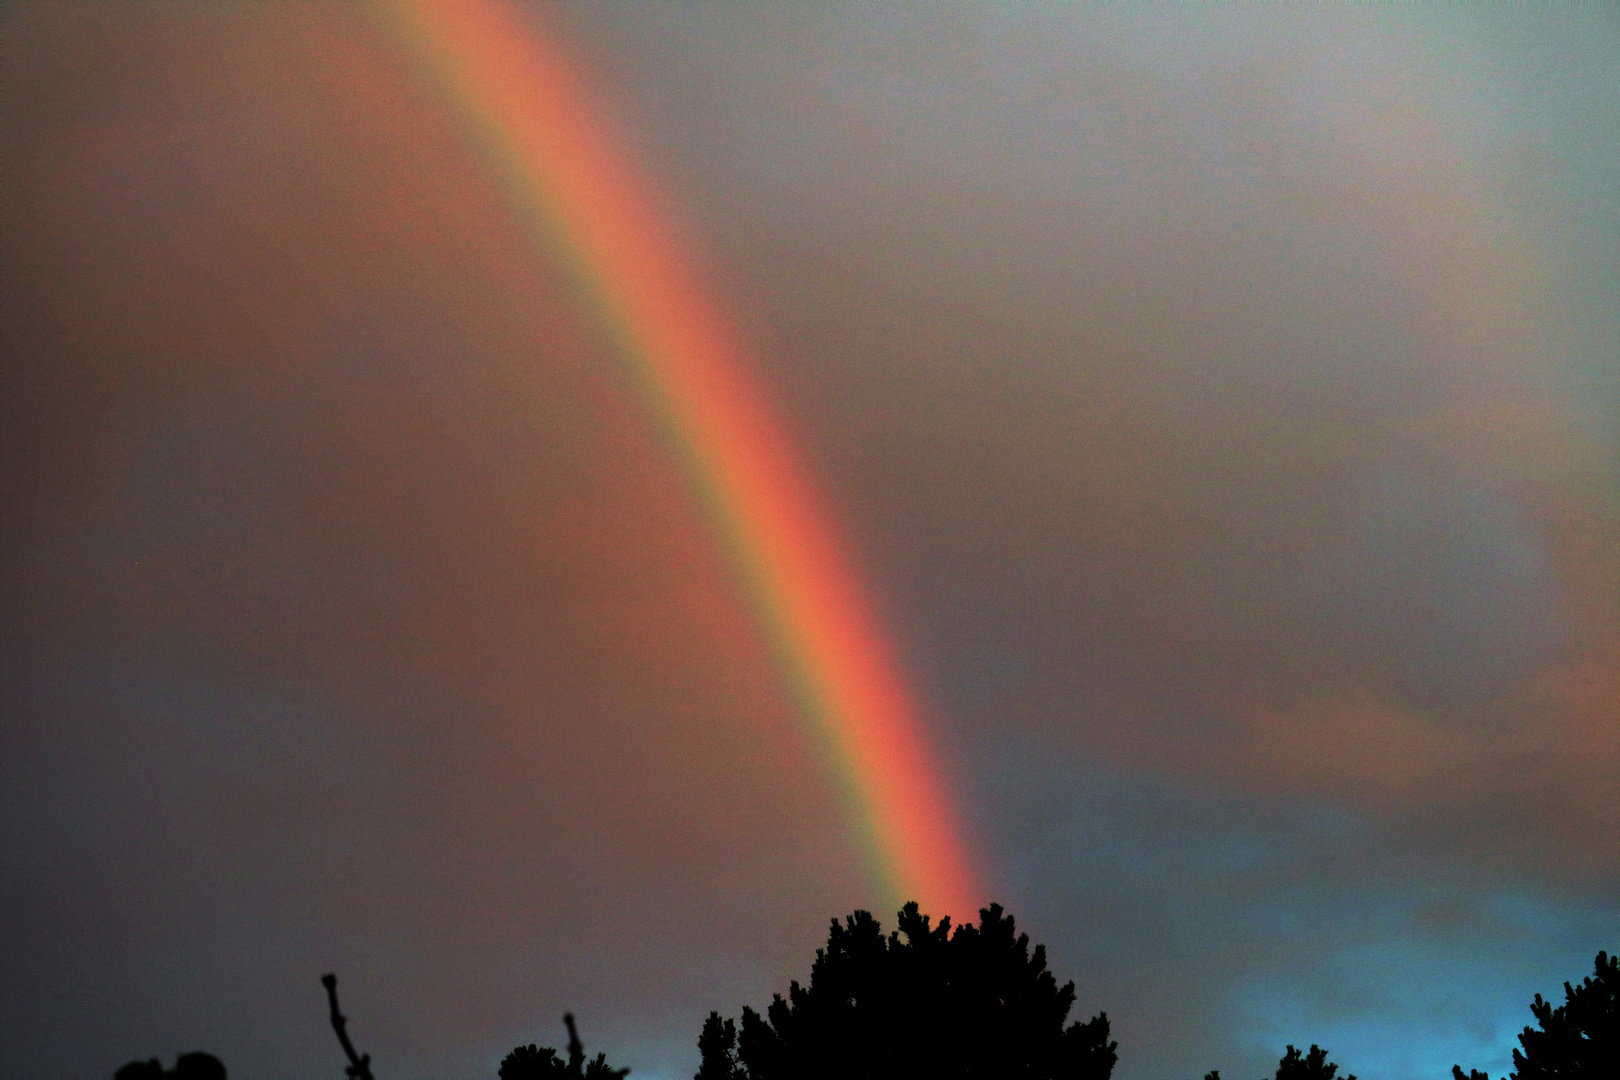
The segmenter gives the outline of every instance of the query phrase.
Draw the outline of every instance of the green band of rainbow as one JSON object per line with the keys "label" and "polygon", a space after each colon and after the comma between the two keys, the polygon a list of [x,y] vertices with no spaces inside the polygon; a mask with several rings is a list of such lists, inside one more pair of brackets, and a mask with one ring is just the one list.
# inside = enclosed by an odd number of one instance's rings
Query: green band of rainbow
{"label": "green band of rainbow", "polygon": [[507,183],[516,208],[549,243],[560,243],[679,448],[688,474],[743,574],[804,712],[828,739],[879,884],[890,900],[917,899],[929,913],[970,917],[983,899],[915,707],[828,514],[747,372],[738,343],[626,163],[592,120],[565,57],[554,41],[497,0],[401,0],[386,6],[390,28],[401,35],[443,88]]}

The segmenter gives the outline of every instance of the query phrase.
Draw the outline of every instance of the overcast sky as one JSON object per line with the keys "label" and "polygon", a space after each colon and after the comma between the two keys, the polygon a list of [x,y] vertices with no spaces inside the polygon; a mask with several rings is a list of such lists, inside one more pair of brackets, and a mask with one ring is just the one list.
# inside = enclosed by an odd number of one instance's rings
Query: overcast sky
{"label": "overcast sky", "polygon": [[[1455,1062],[1501,1074],[1533,993],[1551,994],[1620,942],[1620,23],[1613,11],[1008,5],[610,5],[547,8],[603,123],[659,193],[837,512],[927,715],[986,882],[1078,988],[1077,1019],[1106,1009],[1120,1044],[1119,1080],[1258,1079],[1288,1044],[1320,1043],[1362,1080],[1442,1080]],[[0,822],[0,1075],[108,1076],[126,1060],[207,1048],[240,1077],[338,1074],[318,975],[338,971],[353,1034],[386,1078],[489,1075],[513,1043],[562,1041],[561,1012],[639,1080],[691,1076],[700,1022],[803,980],[829,917],[884,901],[725,552],[572,275],[525,227],[457,119],[378,21],[334,4],[10,5],[0,97]]]}

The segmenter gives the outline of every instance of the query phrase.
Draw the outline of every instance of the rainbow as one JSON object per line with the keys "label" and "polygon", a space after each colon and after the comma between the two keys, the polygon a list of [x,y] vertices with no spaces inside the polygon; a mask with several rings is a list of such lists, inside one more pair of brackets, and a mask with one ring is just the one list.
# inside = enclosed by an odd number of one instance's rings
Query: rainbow
{"label": "rainbow", "polygon": [[917,899],[929,914],[971,917],[983,899],[938,767],[893,655],[827,510],[748,371],[739,342],[669,232],[640,181],[591,116],[563,50],[535,23],[497,0],[396,0],[381,7],[390,30],[402,38],[468,126],[486,159],[504,180],[516,210],[544,243],[559,246],[677,449],[688,476],[740,572],[801,709],[829,745],[847,805],[880,888],[890,900]]}

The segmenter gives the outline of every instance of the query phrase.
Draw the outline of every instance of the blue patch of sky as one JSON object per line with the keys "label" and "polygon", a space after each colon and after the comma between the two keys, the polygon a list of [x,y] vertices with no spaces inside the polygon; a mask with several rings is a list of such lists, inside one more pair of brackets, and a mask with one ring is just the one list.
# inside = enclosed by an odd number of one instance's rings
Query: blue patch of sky
{"label": "blue patch of sky", "polygon": [[1454,936],[1425,917],[1436,904],[1432,889],[1390,890],[1357,915],[1371,925],[1365,939],[1326,952],[1306,979],[1295,973],[1275,973],[1245,981],[1235,992],[1253,1039],[1267,1048],[1309,1040],[1330,1048],[1345,1067],[1365,1077],[1444,1077],[1453,1063],[1499,1076],[1512,1069],[1511,1055],[1520,1029],[1534,1021],[1527,1007],[1535,994],[1562,1001],[1561,984],[1590,973],[1593,954],[1616,934],[1617,907],[1590,899],[1537,895],[1512,886],[1486,887],[1467,900],[1481,924],[1465,937]]}
{"label": "blue patch of sky", "polygon": [[[1596,950],[1615,947],[1620,909],[1611,898],[1535,885],[1406,853],[1377,823],[1328,803],[1215,793],[1184,782],[1112,771],[1083,762],[1073,753],[1027,741],[982,764],[979,781],[1009,903],[1051,951],[1060,977],[1081,980],[1083,1009],[1107,1008],[1122,1040],[1120,1077],[1178,1077],[1219,1067],[1228,1076],[1265,1072],[1287,1044],[1327,1046],[1347,1070],[1370,1080],[1386,1077],[1445,1078],[1453,1064],[1501,1073],[1533,993],[1558,994],[1562,981],[1588,973]],[[1173,1033],[1161,1043],[1132,1037],[1157,1027]]]}

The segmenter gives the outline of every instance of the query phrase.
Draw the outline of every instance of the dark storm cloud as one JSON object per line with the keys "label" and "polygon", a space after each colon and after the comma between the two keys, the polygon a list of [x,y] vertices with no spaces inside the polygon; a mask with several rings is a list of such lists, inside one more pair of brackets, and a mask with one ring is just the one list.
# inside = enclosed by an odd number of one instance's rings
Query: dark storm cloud
{"label": "dark storm cloud", "polygon": [[[1615,154],[1590,156],[1573,88],[1549,90],[1546,58],[1602,52],[1612,21],[1564,26],[1556,51],[1527,23],[1375,16],[953,7],[914,9],[575,7],[561,21],[599,97],[683,215],[851,528],[934,713],[990,876],[1092,1009],[1115,1017],[1125,1079],[1262,1069],[1284,1042],[1328,1041],[1364,1077],[1493,1064],[1532,993],[1573,975],[1613,930],[1618,763],[1613,435],[1569,388],[1612,385],[1614,271],[1596,234],[1612,221]],[[358,1037],[395,1076],[472,1071],[573,1007],[591,1040],[651,1077],[689,1072],[698,1020],[801,978],[826,915],[872,902],[853,844],[711,536],[560,268],[546,264],[429,90],[411,82],[371,27],[332,8],[45,8],[7,11],[3,592],[3,852],[7,981],[1,1071],[105,1073],[127,1058],[205,1045],[242,1075],[308,1073],[335,1062],[314,978],[338,967]],[[1522,97],[1491,88],[1475,70],[1524,74]]]}

